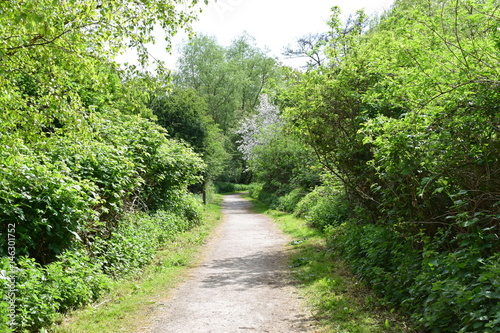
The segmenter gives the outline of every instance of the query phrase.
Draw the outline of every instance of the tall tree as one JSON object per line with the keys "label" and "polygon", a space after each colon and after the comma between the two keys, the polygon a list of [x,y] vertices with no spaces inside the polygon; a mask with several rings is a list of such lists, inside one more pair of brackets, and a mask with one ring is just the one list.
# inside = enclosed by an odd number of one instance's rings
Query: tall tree
{"label": "tall tree", "polygon": [[213,181],[216,177],[222,173],[223,165],[228,161],[229,157],[224,148],[225,139],[220,130],[213,120],[208,114],[208,107],[205,99],[201,96],[193,88],[185,88],[176,87],[171,91],[165,94],[157,93],[156,95],[148,105],[152,110],[157,119],[158,124],[166,129],[170,137],[186,142],[199,154],[200,154],[207,165],[205,176],[205,181]]}
{"label": "tall tree", "polygon": [[245,114],[253,112],[257,104],[260,93],[272,79],[277,77],[275,60],[266,55],[266,53],[255,46],[252,38],[246,34],[232,42],[231,47],[225,48],[218,44],[215,38],[203,35],[199,35],[183,46],[178,66],[177,80],[178,84],[193,88],[206,98],[210,114],[225,134],[229,134],[237,125],[238,120]]}
{"label": "tall tree", "polygon": [[[25,138],[35,138],[47,128],[73,127],[75,129],[82,127],[86,113],[92,112],[96,107],[86,94],[91,90],[106,92],[111,65],[105,65],[128,46],[138,50],[140,62],[144,65],[148,58],[145,44],[154,40],[152,32],[155,25],[160,25],[166,32],[168,41],[178,29],[186,26],[195,17],[192,8],[197,1],[190,1],[187,6],[178,6],[186,2],[179,0],[169,0],[143,1],[121,0],[109,2],[94,0],[74,1],[70,0],[50,0],[24,1],[11,0],[3,1],[0,10],[0,89],[2,93],[0,99],[0,132],[8,133],[10,138],[18,133]],[[92,88],[83,93],[80,83],[85,83]]]}

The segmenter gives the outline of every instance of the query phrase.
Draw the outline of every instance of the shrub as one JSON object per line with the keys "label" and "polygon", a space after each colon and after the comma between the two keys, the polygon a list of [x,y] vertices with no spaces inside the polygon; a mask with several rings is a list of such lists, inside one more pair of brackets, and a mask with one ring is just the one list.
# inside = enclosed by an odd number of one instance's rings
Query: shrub
{"label": "shrub", "polygon": [[22,331],[27,329],[34,331],[51,324],[57,315],[60,305],[60,292],[51,284],[47,282],[47,276],[42,267],[31,258],[21,257],[18,261],[17,267],[13,275],[16,282],[16,300],[15,304],[16,316],[16,325],[14,326],[16,331]]}
{"label": "shrub", "polygon": [[261,183],[251,183],[249,186],[249,192],[250,196],[254,199],[258,199],[259,196],[262,191],[263,187],[263,184]]}
{"label": "shrub", "polygon": [[500,255],[485,256],[481,248],[476,246],[460,246],[458,249],[441,253],[434,251],[432,244],[423,253],[424,258],[419,273],[410,289],[411,296],[407,305],[413,314],[413,318],[428,330],[435,332],[500,332],[500,315],[499,311],[500,297]]}
{"label": "shrub", "polygon": [[[202,205],[194,196],[179,192],[176,205],[170,205],[168,210],[160,210],[151,215],[144,213],[135,213],[124,216],[122,221],[107,239],[94,237],[93,242],[86,245],[89,250],[90,256],[80,249],[62,252],[53,263],[42,266],[32,258],[20,256],[11,270],[8,257],[3,257],[0,263],[0,318],[7,318],[1,323],[8,323],[8,311],[7,294],[9,290],[9,278],[14,277],[16,284],[16,308],[15,329],[19,331],[36,331],[51,324],[59,312],[64,312],[97,300],[109,287],[110,276],[118,279],[136,272],[150,262],[158,248],[164,243],[171,240],[180,233],[192,227],[200,222]],[[10,327],[0,325],[1,331],[8,331]]]}
{"label": "shrub", "polygon": [[327,233],[331,247],[342,255],[352,267],[354,273],[361,277],[370,284],[377,293],[389,304],[399,304],[407,300],[409,296],[409,288],[420,269],[421,257],[412,247],[412,243],[403,237],[388,226],[383,226],[371,224],[359,224],[351,220],[337,227],[328,227]]}
{"label": "shrub", "polygon": [[[469,245],[481,243],[476,239],[473,243],[470,238],[477,238],[473,234],[464,238],[455,250],[452,245],[448,251],[437,251],[441,246],[442,239],[432,239],[418,235],[411,236],[399,234],[391,225],[358,224],[352,220],[339,226],[327,228],[327,235],[330,247],[342,255],[350,264],[355,273],[370,284],[385,304],[405,310],[420,325],[428,332],[500,332],[498,305],[500,301],[500,254],[488,255],[484,248]],[[424,249],[418,250],[413,244],[421,243]],[[439,237],[445,238],[449,236],[443,232]]]}
{"label": "shrub", "polygon": [[94,141],[96,140],[81,140],[74,142],[65,138],[54,138],[50,151],[45,152],[53,162],[59,161],[65,164],[68,176],[79,179],[84,179],[91,182],[96,185],[96,191],[102,201],[98,209],[101,215],[101,219],[111,219],[122,212],[123,205],[141,185],[143,181],[139,175],[139,168],[135,165],[127,150],[122,147],[115,147],[109,143]]}
{"label": "shrub", "polygon": [[278,201],[277,208],[280,210],[287,212],[293,212],[298,204],[304,197],[307,193],[304,189],[300,188],[298,188],[293,190],[289,193],[279,198]]}
{"label": "shrub", "polygon": [[192,195],[179,195],[178,200],[166,210],[160,210],[151,215],[144,213],[128,214],[108,239],[97,238],[92,247],[93,254],[102,265],[105,273],[116,278],[120,278],[135,273],[147,264],[153,259],[155,252],[165,242],[171,240],[178,234],[187,230],[201,222],[202,203]]}
{"label": "shrub", "polygon": [[[7,267],[10,265],[6,257],[2,262],[2,279],[0,285],[2,300],[6,300],[6,296],[9,291],[7,276],[15,280],[15,323],[12,327],[0,326],[3,333],[11,328],[17,331],[36,331],[51,324],[59,312],[63,312],[89,303],[98,299],[109,286],[109,280],[100,269],[100,265],[92,261],[83,251],[66,251],[58,257],[59,260],[43,267],[31,258],[25,257],[20,257],[14,267]],[[4,301],[0,307],[0,318],[6,318],[8,312],[7,305]]]}
{"label": "shrub", "polygon": [[217,182],[213,185],[215,185],[216,193],[227,193],[234,192],[235,190],[235,186],[233,183],[227,182]]}
{"label": "shrub", "polygon": [[[99,202],[95,185],[85,180],[79,180],[69,176],[64,164],[50,162],[29,152],[25,155],[11,155],[0,161],[0,218],[3,222],[0,228],[1,233],[5,235],[7,225],[15,225],[17,242],[24,245],[17,248],[17,255],[28,255],[43,263],[47,263],[54,260],[56,256],[72,246],[89,225],[97,222],[97,212],[93,209]],[[0,237],[0,254],[5,255],[7,237]]]}
{"label": "shrub", "polygon": [[47,265],[44,269],[46,276],[46,283],[50,284],[57,291],[59,300],[59,312],[65,312],[82,306],[97,300],[103,293],[109,289],[109,278],[102,271],[101,264],[90,258],[87,254],[80,250],[75,251],[68,251],[59,256],[57,261]]}
{"label": "shrub", "polygon": [[320,186],[308,194],[296,205],[294,213],[297,217],[302,217],[306,219],[310,226],[323,230],[326,226],[339,224],[346,220],[349,214],[349,207],[343,192],[335,187],[324,186]]}

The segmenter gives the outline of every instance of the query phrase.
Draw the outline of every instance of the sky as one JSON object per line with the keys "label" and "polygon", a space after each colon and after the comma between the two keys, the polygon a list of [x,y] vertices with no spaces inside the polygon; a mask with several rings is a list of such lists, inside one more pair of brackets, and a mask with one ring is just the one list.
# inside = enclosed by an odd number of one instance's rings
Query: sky
{"label": "sky", "polygon": [[[381,13],[389,8],[395,0],[255,0],[210,0],[208,6],[204,4],[200,5],[203,11],[193,25],[194,31],[216,37],[219,43],[224,46],[228,46],[232,41],[246,32],[255,39],[257,44],[260,48],[269,50],[269,55],[280,59],[284,64],[292,66],[300,66],[302,62],[295,60],[287,60],[281,54],[284,48],[302,36],[327,30],[326,22],[330,15],[330,7],[339,6],[343,15],[353,14],[356,10],[364,8],[368,14]],[[156,34],[158,42],[149,47],[149,51],[154,58],[165,61],[168,68],[174,69],[178,56],[179,45],[188,38],[185,33],[178,34],[173,40],[173,55],[168,55],[164,50],[165,46],[163,42],[164,36],[161,31],[157,29]],[[128,51],[126,54],[117,58],[118,62],[133,62],[134,55]]]}

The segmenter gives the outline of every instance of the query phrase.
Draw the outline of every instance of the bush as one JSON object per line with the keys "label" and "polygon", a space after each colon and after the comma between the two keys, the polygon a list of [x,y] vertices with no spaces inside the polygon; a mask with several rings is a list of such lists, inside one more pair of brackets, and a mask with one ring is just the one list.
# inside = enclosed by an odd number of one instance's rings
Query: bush
{"label": "bush", "polygon": [[25,155],[13,154],[0,161],[0,219],[3,223],[0,227],[1,234],[0,241],[0,255],[6,255],[5,238],[7,225],[15,225],[17,242],[24,245],[17,248],[17,255],[27,255],[42,263],[47,263],[55,259],[57,255],[73,245],[90,224],[94,224],[97,220],[97,212],[93,209],[100,201],[96,194],[97,190],[94,184],[86,180],[81,180],[68,176],[68,171],[65,165],[60,163],[52,163],[29,152]]}
{"label": "bush", "polygon": [[[110,277],[117,279],[136,273],[153,259],[156,250],[166,242],[174,239],[178,234],[191,228],[200,222],[202,205],[194,196],[186,195],[180,196],[176,206],[171,206],[169,211],[161,210],[151,215],[144,213],[127,214],[108,239],[95,238],[92,244],[88,244],[90,256],[82,249],[66,251],[57,256],[55,261],[43,267],[32,258],[21,256],[11,270],[9,258],[3,257],[1,262],[0,287],[0,318],[4,318],[8,322],[8,310],[7,295],[9,291],[9,278],[14,277],[16,284],[16,323],[15,330],[20,331],[26,330],[35,331],[52,324],[58,313],[77,308],[97,300],[109,287]],[[9,327],[0,325],[1,331],[8,331]]]}
{"label": "bush", "polygon": [[461,246],[455,250],[440,253],[435,251],[433,245],[429,244],[423,254],[424,259],[419,273],[410,289],[411,296],[407,305],[413,314],[413,318],[428,330],[435,332],[500,332],[500,314],[499,310],[500,298],[500,255],[497,253],[491,256],[485,256],[481,248],[476,246]]}
{"label": "bush", "polygon": [[[498,253],[491,256],[485,255],[484,249],[469,245],[472,240],[462,241],[458,248],[442,252],[435,251],[441,247],[441,240],[425,238],[420,235],[409,236],[400,234],[390,225],[357,224],[353,220],[336,227],[327,227],[327,234],[330,247],[342,255],[345,260],[350,263],[354,273],[370,284],[386,305],[405,310],[421,327],[430,332],[500,332],[498,306],[500,299],[500,257]],[[416,249],[413,245],[419,243],[423,244],[423,250]],[[447,235],[443,234],[439,236],[446,239]]]}
{"label": "bush", "polygon": [[273,207],[274,203],[278,200],[278,197],[275,195],[266,191],[264,187],[266,185],[262,183],[253,183],[249,185],[249,193],[252,198],[255,199],[259,200],[264,203],[270,207]]}
{"label": "bush", "polygon": [[130,199],[132,195],[141,185],[143,181],[139,174],[139,169],[134,163],[128,152],[122,147],[115,147],[108,143],[91,140],[73,142],[65,138],[56,138],[53,142],[50,150],[46,153],[53,162],[58,161],[63,162],[67,168],[67,175],[78,179],[84,179],[96,185],[96,192],[101,199],[101,203],[98,209],[101,215],[101,220],[110,219],[121,213],[125,202]]}
{"label": "bush", "polygon": [[332,225],[338,225],[347,219],[349,214],[349,207],[343,192],[335,187],[321,186],[308,193],[296,206],[294,212],[294,216],[306,218],[310,226],[322,230],[327,226]]}
{"label": "bush", "polygon": [[326,228],[330,246],[344,257],[350,264],[354,273],[370,284],[377,293],[389,304],[400,304],[409,298],[409,288],[420,271],[421,256],[412,248],[412,243],[387,226],[382,226],[370,224],[359,224],[351,220],[339,226]]}
{"label": "bush", "polygon": [[152,215],[144,213],[137,213],[128,215],[108,239],[99,238],[95,240],[92,250],[93,254],[102,265],[105,273],[117,279],[135,273],[150,262],[153,258],[157,249],[164,243],[175,238],[178,234],[187,230],[200,223],[201,219],[202,205],[198,199],[191,195],[179,196],[175,206],[170,206],[168,210],[160,210]]}
{"label": "bush", "polygon": [[216,193],[230,193],[235,191],[235,184],[228,182],[217,182],[213,185],[215,185]]}
{"label": "bush", "polygon": [[[84,305],[96,300],[109,288],[109,280],[102,272],[99,264],[97,264],[81,251],[67,251],[59,256],[59,260],[44,267],[37,263],[32,258],[20,257],[15,267],[6,267],[10,263],[2,262],[7,276],[14,279],[16,283],[15,296],[15,325],[11,328],[17,331],[36,331],[51,324],[59,313]],[[9,289],[6,279],[2,279],[1,290],[2,300],[5,300]],[[4,318],[8,312],[4,302],[2,303],[0,317]],[[1,332],[8,331],[10,327],[0,327],[4,328]]]}
{"label": "bush", "polygon": [[289,193],[281,197],[279,197],[277,207],[280,210],[287,212],[293,212],[298,204],[304,197],[307,193],[304,189],[300,188],[296,188],[298,189],[295,189]]}

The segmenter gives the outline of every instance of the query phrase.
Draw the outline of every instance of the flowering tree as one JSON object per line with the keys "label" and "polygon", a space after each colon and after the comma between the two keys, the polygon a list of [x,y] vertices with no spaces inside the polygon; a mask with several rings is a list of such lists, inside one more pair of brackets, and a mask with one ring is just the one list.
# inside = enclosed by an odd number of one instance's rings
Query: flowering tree
{"label": "flowering tree", "polygon": [[237,141],[238,145],[238,150],[242,153],[245,160],[250,162],[253,158],[253,152],[256,146],[263,145],[271,137],[273,132],[272,129],[274,125],[282,123],[278,107],[270,102],[268,95],[264,94],[260,96],[259,105],[257,109],[257,113],[248,117],[243,119],[239,128],[236,133],[241,136],[241,140]]}

